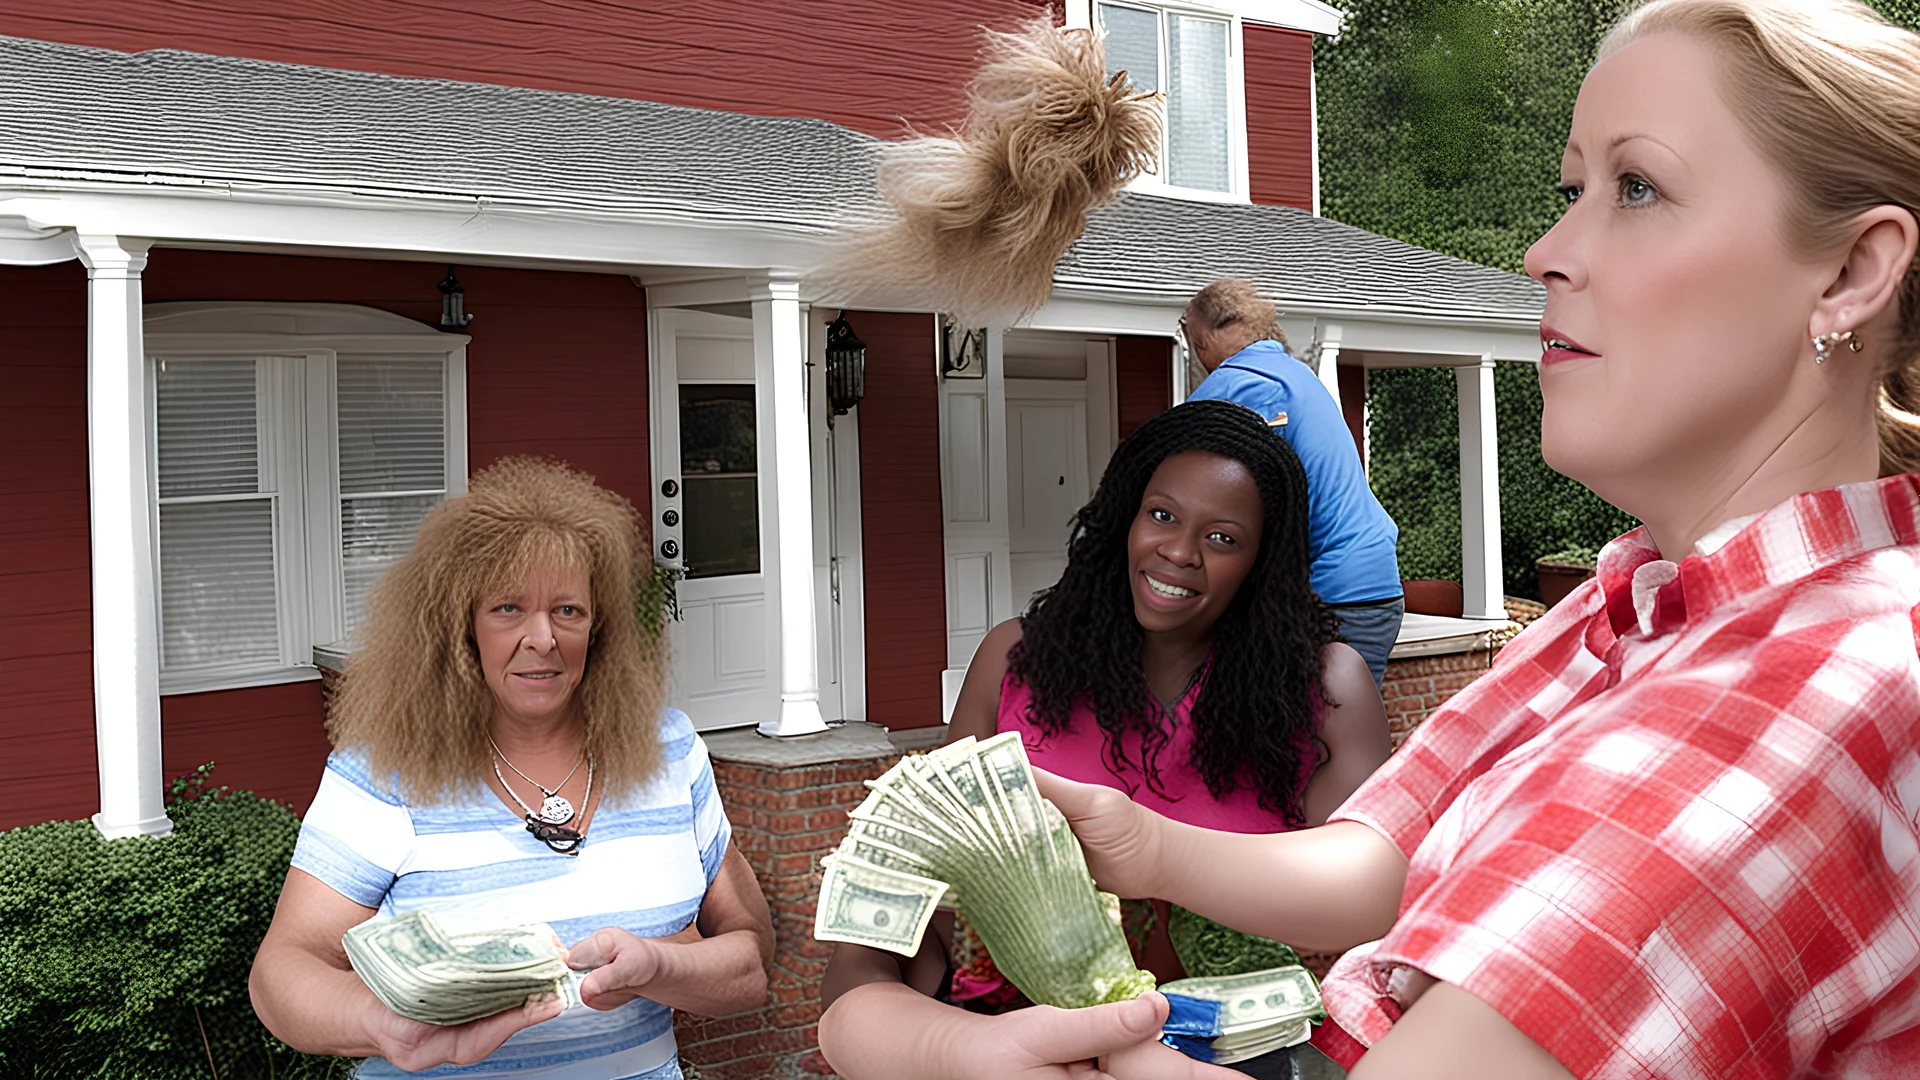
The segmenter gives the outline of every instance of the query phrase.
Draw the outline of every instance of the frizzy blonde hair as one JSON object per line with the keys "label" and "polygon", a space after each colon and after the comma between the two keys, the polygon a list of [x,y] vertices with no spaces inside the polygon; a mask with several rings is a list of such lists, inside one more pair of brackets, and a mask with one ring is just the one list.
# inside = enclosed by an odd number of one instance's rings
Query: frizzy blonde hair
{"label": "frizzy blonde hair", "polygon": [[[1833,250],[1860,214],[1880,206],[1894,205],[1920,215],[1920,36],[1892,25],[1856,0],[1651,0],[1629,12],[1609,33],[1599,51],[1600,60],[1651,34],[1670,31],[1688,34],[1707,43],[1721,57],[1726,100],[1750,137],[1785,178],[1789,201],[1789,236],[1806,251]],[[1899,287],[1897,339],[1867,344],[1877,358],[1878,410],[1882,476],[1920,470],[1920,260],[1916,260]]]}
{"label": "frizzy blonde hair", "polygon": [[1038,309],[1050,296],[1055,264],[1085,229],[1088,214],[1114,199],[1131,179],[1156,167],[1162,119],[1158,95],[1133,91],[1123,73],[1108,77],[1102,38],[1088,29],[1059,29],[1043,17],[1014,32],[986,31],[981,66],[967,88],[968,110],[960,130],[951,137],[916,137],[883,146],[878,167],[878,209],[847,221],[832,258],[811,277],[821,292],[852,303],[946,312],[968,326],[1011,321]]}
{"label": "frizzy blonde hair", "polygon": [[660,636],[643,629],[636,614],[636,591],[652,567],[644,519],[625,498],[596,485],[591,477],[558,462],[521,457],[503,459],[472,477],[468,494],[449,499],[426,517],[410,554],[386,574],[372,591],[358,646],[329,704],[328,733],[335,747],[365,749],[375,777],[397,776],[402,795],[422,804],[440,801],[483,779],[492,766],[487,730],[495,702],[479,662],[472,631],[475,606],[485,594],[545,568],[585,569],[590,580],[590,646],[575,698],[595,766],[595,781],[611,796],[651,780],[663,763],[658,724],[664,697],[666,650]]}
{"label": "frizzy blonde hair", "polygon": [[1211,331],[1218,331],[1230,325],[1242,326],[1255,335],[1255,340],[1276,340],[1286,347],[1288,343],[1280,325],[1275,305],[1261,297],[1253,283],[1240,279],[1229,278],[1213,281],[1192,298],[1186,309],[1188,316],[1202,323]]}

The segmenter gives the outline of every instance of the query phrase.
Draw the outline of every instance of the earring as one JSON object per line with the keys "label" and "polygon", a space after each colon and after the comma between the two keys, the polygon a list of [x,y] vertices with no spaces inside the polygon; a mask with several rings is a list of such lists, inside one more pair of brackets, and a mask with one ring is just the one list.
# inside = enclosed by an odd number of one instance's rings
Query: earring
{"label": "earring", "polygon": [[1863,344],[1850,330],[1813,337],[1812,342],[1815,353],[1815,364],[1824,364],[1834,350],[1844,343],[1851,352],[1858,353],[1862,350]]}

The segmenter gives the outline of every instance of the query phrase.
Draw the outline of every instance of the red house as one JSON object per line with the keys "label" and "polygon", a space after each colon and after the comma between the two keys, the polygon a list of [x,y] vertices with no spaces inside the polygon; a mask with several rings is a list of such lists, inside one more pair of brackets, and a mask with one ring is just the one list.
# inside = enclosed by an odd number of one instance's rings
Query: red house
{"label": "red house", "polygon": [[[1318,217],[1311,37],[1338,32],[1340,13],[1317,0],[1076,0],[1055,19],[1105,29],[1111,62],[1169,97],[1164,171],[1101,213],[1058,269],[1055,299],[1016,330],[965,339],[928,312],[843,310],[806,280],[836,220],[869,198],[878,139],[955,121],[982,25],[1009,25],[1047,12],[1036,0],[694,4],[477,1],[455,9],[405,0],[307,5],[221,0],[188,6],[103,0],[88,5],[0,4],[0,603],[1,827],[90,814],[108,836],[164,832],[163,779],[215,758],[220,781],[305,805],[325,757],[319,679],[349,651],[365,590],[406,548],[420,516],[496,457],[530,451],[573,461],[650,513],[659,561],[682,567],[674,694],[700,726],[800,734],[844,718],[900,729],[942,724],[944,698],[984,631],[1058,574],[1068,514],[1087,497],[1115,440],[1183,394],[1188,372],[1172,338],[1185,298],[1216,276],[1252,277],[1281,304],[1290,341],[1344,400],[1361,441],[1366,368],[1441,363],[1460,372],[1469,617],[1501,618],[1491,363],[1536,358],[1540,293],[1529,281],[1380,238]],[[825,391],[825,327],[841,316],[865,343],[865,400],[835,416]],[[456,297],[473,322],[442,321]]]}

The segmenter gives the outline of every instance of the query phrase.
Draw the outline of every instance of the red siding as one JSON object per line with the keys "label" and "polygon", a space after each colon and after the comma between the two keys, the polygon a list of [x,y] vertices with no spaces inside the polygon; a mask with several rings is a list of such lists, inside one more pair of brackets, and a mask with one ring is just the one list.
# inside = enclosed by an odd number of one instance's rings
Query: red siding
{"label": "red siding", "polygon": [[981,23],[1001,27],[1045,13],[1044,0],[981,0],[905,6],[888,0],[834,0],[829,18],[820,7],[763,0],[479,0],[452,6],[438,0],[352,0],[291,4],[278,0],[203,0],[193,3],[110,0],[58,6],[37,0],[0,0],[0,33],[129,51],[168,48],[407,76],[435,77],[651,100],[766,115],[815,116],[887,138],[902,133],[902,119],[926,128],[957,120],[964,105],[959,90],[971,73]]}
{"label": "red siding", "polygon": [[1312,35],[1305,32],[1249,25],[1244,30],[1249,167],[1252,202],[1290,206],[1313,211]]}
{"label": "red siding", "polygon": [[1337,366],[1338,384],[1343,417],[1359,452],[1364,468],[1366,464],[1366,402],[1367,374],[1363,367],[1352,365]]}
{"label": "red siding", "polygon": [[0,508],[0,627],[0,761],[5,763],[8,783],[0,784],[0,829],[57,818],[78,818],[98,810],[91,680],[85,333],[87,311],[84,273],[76,262],[44,268],[0,267],[0,396]]}
{"label": "red siding", "polygon": [[1122,336],[1117,339],[1116,356],[1116,387],[1119,437],[1124,438],[1143,421],[1171,407],[1172,340],[1168,338]]}
{"label": "red siding", "polygon": [[941,673],[946,665],[944,528],[941,500],[938,402],[931,315],[849,312],[847,318],[868,346],[865,396],[859,409],[868,720],[894,729],[931,726],[941,723]]}
{"label": "red siding", "polygon": [[[19,615],[0,622],[0,760],[9,763],[11,783],[0,787],[0,827],[84,816],[96,809],[87,557],[84,273],[73,263],[45,269],[0,268],[0,385],[31,408],[0,409],[0,497],[9,512],[0,518],[0,609]],[[623,276],[461,268],[473,322],[468,357],[469,459],[475,469],[509,453],[536,452],[568,460],[647,510],[649,489],[644,294]],[[214,759],[216,782],[293,802],[302,811],[316,784],[326,751],[318,682],[162,698],[164,766],[169,777]],[[437,320],[443,265],[160,250],[151,257],[145,283],[147,300],[275,300],[364,304],[422,320]]]}

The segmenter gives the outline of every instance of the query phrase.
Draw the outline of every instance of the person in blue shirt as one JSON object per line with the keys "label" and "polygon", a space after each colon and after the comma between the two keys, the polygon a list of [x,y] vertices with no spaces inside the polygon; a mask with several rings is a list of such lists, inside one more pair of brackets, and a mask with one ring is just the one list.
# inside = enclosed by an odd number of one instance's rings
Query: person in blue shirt
{"label": "person in blue shirt", "polygon": [[1246,281],[1226,279],[1210,284],[1191,300],[1179,325],[1184,339],[1209,375],[1189,395],[1188,400],[1218,399],[1235,402],[1258,412],[1278,436],[1286,440],[1306,470],[1309,495],[1309,552],[1313,590],[1339,615],[1341,635],[1362,655],[1379,685],[1405,611],[1397,558],[1397,527],[1371,491],[1360,455],[1339,406],[1313,370],[1290,354],[1274,308]]}

